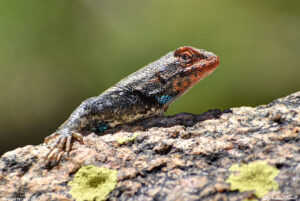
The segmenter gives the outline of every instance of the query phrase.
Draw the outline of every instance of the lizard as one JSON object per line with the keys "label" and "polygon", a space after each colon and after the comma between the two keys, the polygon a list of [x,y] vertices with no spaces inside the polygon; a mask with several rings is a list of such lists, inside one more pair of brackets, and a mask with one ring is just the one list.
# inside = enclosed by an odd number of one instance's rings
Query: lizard
{"label": "lizard", "polygon": [[87,99],[80,104],[63,124],[51,135],[45,138],[45,144],[53,139],[55,141],[46,156],[46,161],[55,163],[59,162],[63,154],[71,151],[73,142],[78,141],[83,144],[83,138],[82,133],[87,132],[91,132],[102,133],[116,126],[134,122],[156,116],[162,116],[170,104],[185,93],[192,87],[215,70],[219,64],[219,58],[214,53],[188,46],[184,46],[168,53],[159,59],[134,72],[99,95]]}

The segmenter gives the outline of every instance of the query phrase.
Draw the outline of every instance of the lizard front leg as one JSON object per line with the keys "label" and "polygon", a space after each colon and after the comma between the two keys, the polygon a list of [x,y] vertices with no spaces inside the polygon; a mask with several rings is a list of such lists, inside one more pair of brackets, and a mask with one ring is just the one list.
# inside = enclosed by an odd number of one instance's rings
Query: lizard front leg
{"label": "lizard front leg", "polygon": [[51,140],[56,138],[56,140],[55,142],[49,150],[46,157],[48,163],[49,162],[58,162],[61,158],[65,151],[68,154],[70,151],[72,147],[73,140],[79,141],[82,145],[83,143],[83,138],[81,134],[77,132],[69,130],[70,129],[62,129],[57,131],[51,135],[45,138],[44,142],[47,143]]}
{"label": "lizard front leg", "polygon": [[53,162],[55,163],[59,161],[64,153],[66,152],[67,154],[71,151],[73,141],[79,141],[82,145],[83,143],[83,138],[81,134],[78,132],[82,131],[87,122],[87,120],[90,114],[90,107],[89,107],[91,99],[88,99],[82,103],[70,116],[67,121],[62,124],[58,129],[58,130],[51,135],[47,137],[46,137],[44,142],[47,143],[52,139],[56,139],[56,140],[50,149],[46,156],[46,163]]}

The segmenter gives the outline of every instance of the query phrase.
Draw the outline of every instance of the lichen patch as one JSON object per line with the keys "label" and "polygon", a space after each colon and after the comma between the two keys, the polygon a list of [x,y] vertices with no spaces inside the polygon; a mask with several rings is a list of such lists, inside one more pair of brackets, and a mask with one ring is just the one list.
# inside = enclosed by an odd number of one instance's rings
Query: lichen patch
{"label": "lichen patch", "polygon": [[108,194],[116,187],[117,183],[117,171],[106,168],[93,166],[94,165],[88,165],[90,166],[85,166],[79,169],[79,170],[75,175],[73,181],[68,182],[68,186],[72,186],[70,192],[69,192],[76,201],[102,201],[106,199]]}
{"label": "lichen patch", "polygon": [[229,169],[232,173],[226,181],[226,182],[231,184],[231,190],[239,190],[240,192],[249,191],[254,191],[254,194],[259,198],[261,198],[272,190],[277,190],[278,186],[277,182],[273,179],[279,175],[279,170],[275,168],[270,166],[264,161],[256,161],[249,164],[241,164],[243,165],[236,164],[232,165]]}

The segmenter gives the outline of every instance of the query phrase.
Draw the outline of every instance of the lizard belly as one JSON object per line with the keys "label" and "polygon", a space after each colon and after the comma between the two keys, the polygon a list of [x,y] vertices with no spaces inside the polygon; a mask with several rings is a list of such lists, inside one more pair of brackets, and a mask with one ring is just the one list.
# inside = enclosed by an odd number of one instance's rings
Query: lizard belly
{"label": "lizard belly", "polygon": [[129,114],[126,114],[122,116],[122,122],[119,122],[117,121],[111,123],[116,125],[119,123],[130,123],[143,119],[149,118],[155,116],[162,116],[163,114],[163,110],[159,110],[159,109],[152,107],[154,108],[149,109],[149,110],[142,113],[142,112],[133,113]]}

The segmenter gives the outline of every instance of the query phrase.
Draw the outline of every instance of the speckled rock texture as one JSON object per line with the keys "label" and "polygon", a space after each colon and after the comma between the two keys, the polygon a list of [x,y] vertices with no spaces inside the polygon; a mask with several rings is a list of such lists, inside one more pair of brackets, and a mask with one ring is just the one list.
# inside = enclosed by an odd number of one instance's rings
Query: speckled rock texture
{"label": "speckled rock texture", "polygon": [[[92,165],[118,170],[118,186],[108,195],[108,200],[132,200],[146,201],[155,200],[178,201],[211,200],[241,200],[254,197],[253,191],[245,192],[231,191],[230,186],[226,181],[230,174],[229,167],[234,164],[250,163],[259,160],[265,161],[271,166],[277,168],[280,172],[275,180],[279,186],[279,190],[270,192],[265,198],[271,198],[288,196],[300,199],[300,91],[286,97],[278,99],[267,105],[262,105],[255,108],[247,107],[233,108],[222,112],[218,110],[212,110],[200,115],[182,113],[171,117],[156,118],[134,125],[128,125],[114,134],[110,133],[100,136],[92,133],[84,138],[84,145],[75,142],[69,156],[65,155],[57,166],[45,165],[44,158],[50,145],[43,144],[35,146],[30,145],[5,153],[0,160],[0,200],[28,200],[32,201],[57,200],[73,200],[69,192],[71,188],[66,184],[72,180],[79,168],[86,165]],[[131,139],[120,144],[116,140],[121,138]]]}

